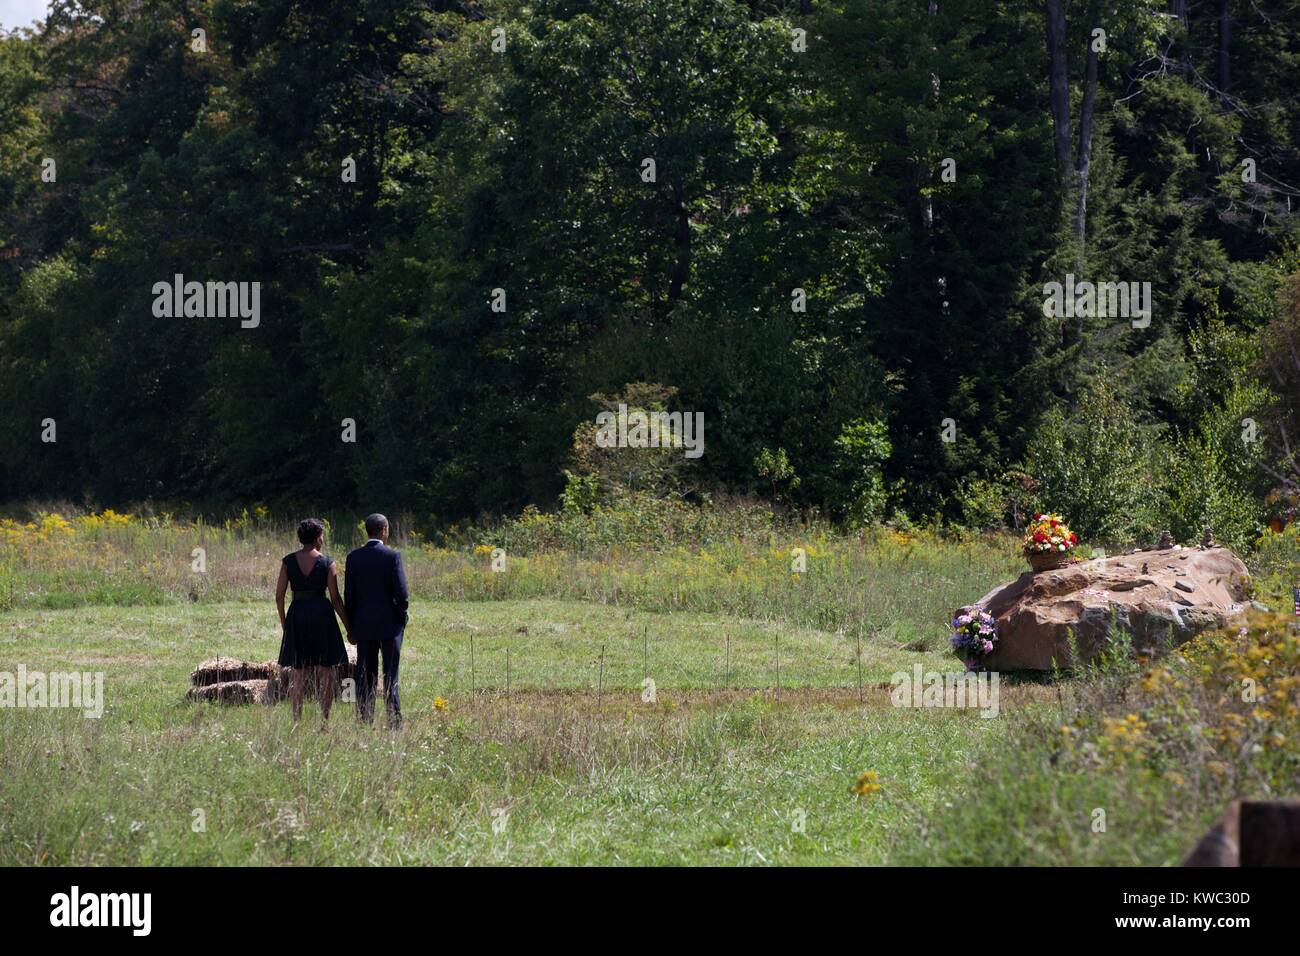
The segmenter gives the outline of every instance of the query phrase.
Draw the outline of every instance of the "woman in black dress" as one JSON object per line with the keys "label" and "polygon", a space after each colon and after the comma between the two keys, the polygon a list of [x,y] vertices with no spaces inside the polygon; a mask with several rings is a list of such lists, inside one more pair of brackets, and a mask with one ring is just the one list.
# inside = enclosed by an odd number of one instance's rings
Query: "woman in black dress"
{"label": "woman in black dress", "polygon": [[[283,631],[279,665],[292,668],[290,687],[293,721],[299,721],[303,704],[307,668],[315,668],[318,692],[324,720],[328,720],[334,696],[334,668],[347,659],[343,639],[335,616],[336,612],[350,636],[350,625],[338,590],[336,562],[320,553],[324,543],[324,525],[318,518],[308,518],[299,525],[297,533],[302,548],[282,558],[276,592],[276,600]],[[294,600],[286,613],[285,594],[291,586]]]}

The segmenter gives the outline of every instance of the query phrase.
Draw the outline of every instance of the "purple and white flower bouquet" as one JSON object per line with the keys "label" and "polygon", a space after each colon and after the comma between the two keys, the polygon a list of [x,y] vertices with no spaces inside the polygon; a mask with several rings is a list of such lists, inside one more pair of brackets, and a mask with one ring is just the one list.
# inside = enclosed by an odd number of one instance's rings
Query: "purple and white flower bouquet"
{"label": "purple and white flower bouquet", "polygon": [[991,614],[975,609],[962,609],[952,621],[952,632],[950,640],[953,648],[966,662],[968,667],[971,667],[982,657],[994,651],[998,638],[994,619]]}

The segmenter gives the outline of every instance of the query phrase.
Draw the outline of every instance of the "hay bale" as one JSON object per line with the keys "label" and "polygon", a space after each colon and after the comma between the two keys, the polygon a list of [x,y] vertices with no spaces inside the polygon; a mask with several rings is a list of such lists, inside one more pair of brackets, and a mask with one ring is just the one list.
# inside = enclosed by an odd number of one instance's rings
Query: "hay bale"
{"label": "hay bale", "polygon": [[252,662],[226,657],[220,657],[201,662],[190,675],[191,685],[195,688],[229,682],[238,682],[254,680],[269,680],[278,677],[279,668],[275,661],[259,662]]}
{"label": "hay bale", "polygon": [[285,697],[285,695],[282,691],[282,685],[279,673],[278,672],[276,678],[267,681],[266,686],[265,703],[272,706]]}
{"label": "hay bale", "polygon": [[[253,662],[227,657],[219,657],[200,663],[190,675],[191,687],[186,696],[188,701],[207,701],[228,704],[274,703],[288,698],[293,669],[279,666],[275,661]],[[355,677],[356,659],[356,647],[346,644],[347,660],[336,668],[335,697],[341,696],[342,680]],[[311,699],[320,698],[314,669],[307,675],[306,696]]]}
{"label": "hay bale", "polygon": [[187,693],[186,699],[190,701],[203,701],[215,703],[239,705],[258,703],[273,703],[269,686],[275,682],[262,679],[227,681],[192,687]]}

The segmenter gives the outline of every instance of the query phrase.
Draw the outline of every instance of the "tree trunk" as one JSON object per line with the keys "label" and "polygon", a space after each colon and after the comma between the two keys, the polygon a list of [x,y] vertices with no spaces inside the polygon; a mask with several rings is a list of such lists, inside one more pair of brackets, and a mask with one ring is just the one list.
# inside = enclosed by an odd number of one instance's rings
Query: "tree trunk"
{"label": "tree trunk", "polygon": [[1078,149],[1078,195],[1075,228],[1076,237],[1082,242],[1085,237],[1087,202],[1092,144],[1093,120],[1098,73],[1099,54],[1090,43],[1086,67],[1085,87],[1081,106],[1080,125],[1080,137]]}
{"label": "tree trunk", "polygon": [[[1187,0],[1169,0],[1168,7],[1168,15],[1177,20],[1179,24],[1170,27],[1167,33],[1168,43],[1164,55],[1172,60],[1174,70],[1180,74],[1186,73],[1187,65],[1184,58],[1184,52],[1182,48],[1186,41],[1190,27],[1188,13]],[[1176,43],[1175,31],[1180,31],[1176,37],[1183,43]],[[1175,56],[1174,49],[1177,44],[1178,48]]]}
{"label": "tree trunk", "polygon": [[1055,150],[1062,186],[1068,189],[1073,173],[1069,104],[1068,65],[1066,51],[1066,26],[1064,0],[1045,0],[1046,28],[1046,40],[1049,58],[1050,101],[1053,122]]}
{"label": "tree trunk", "polygon": [[1220,0],[1219,7],[1218,79],[1218,85],[1221,93],[1228,93],[1231,83],[1230,67],[1231,21],[1229,0]]}
{"label": "tree trunk", "polygon": [[678,300],[689,277],[691,261],[691,243],[689,211],[685,198],[685,190],[674,185],[673,195],[677,213],[676,233],[674,237],[674,244],[676,248],[676,260],[670,280],[667,300],[671,304]]}

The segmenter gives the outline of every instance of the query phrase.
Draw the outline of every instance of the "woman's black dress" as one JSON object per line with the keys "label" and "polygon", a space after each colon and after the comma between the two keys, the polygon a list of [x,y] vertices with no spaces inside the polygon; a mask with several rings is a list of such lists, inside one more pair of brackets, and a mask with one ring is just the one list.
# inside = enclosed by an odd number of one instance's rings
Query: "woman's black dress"
{"label": "woman's black dress", "polygon": [[310,574],[303,576],[295,552],[283,558],[293,596],[292,603],[287,611],[278,664],[285,667],[334,666],[347,660],[343,639],[332,604],[327,595],[328,570],[333,561],[323,555],[318,556]]}

